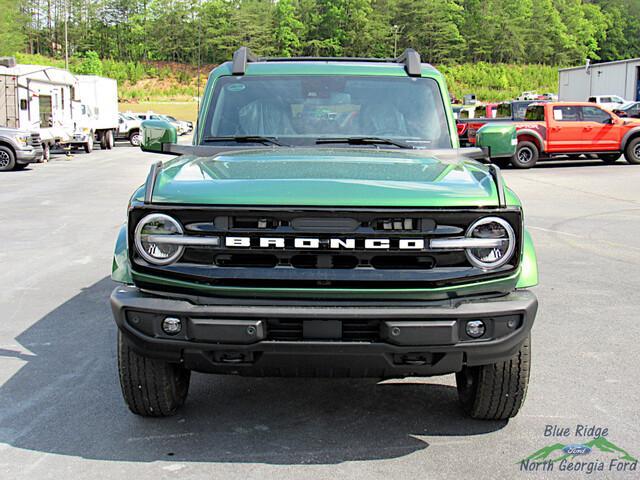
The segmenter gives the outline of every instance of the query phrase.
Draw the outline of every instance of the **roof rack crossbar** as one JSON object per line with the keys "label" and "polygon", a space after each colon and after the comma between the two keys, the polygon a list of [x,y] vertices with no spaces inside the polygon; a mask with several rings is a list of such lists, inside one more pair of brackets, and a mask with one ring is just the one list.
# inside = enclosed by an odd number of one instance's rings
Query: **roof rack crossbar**
{"label": "roof rack crossbar", "polygon": [[232,73],[235,75],[245,75],[247,63],[258,62],[279,62],[283,61],[290,62],[321,61],[344,62],[361,62],[384,63],[393,63],[404,64],[407,75],[417,77],[421,76],[421,58],[416,50],[409,48],[405,49],[403,53],[396,58],[337,57],[321,57],[317,56],[297,57],[260,57],[253,54],[249,48],[243,46],[234,52],[232,63]]}
{"label": "roof rack crossbar", "polygon": [[244,75],[246,71],[246,67],[247,63],[252,62],[258,61],[258,57],[253,54],[249,48],[244,46],[236,50],[233,55],[232,66],[232,75]]}

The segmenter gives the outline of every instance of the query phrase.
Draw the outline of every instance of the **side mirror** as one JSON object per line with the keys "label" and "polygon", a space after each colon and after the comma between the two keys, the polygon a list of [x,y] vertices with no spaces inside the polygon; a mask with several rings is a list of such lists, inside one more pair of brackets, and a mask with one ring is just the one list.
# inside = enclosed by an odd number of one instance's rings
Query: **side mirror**
{"label": "side mirror", "polygon": [[144,120],[141,125],[141,144],[140,146],[142,151],[156,153],[164,153],[171,154],[165,146],[177,143],[177,133],[175,127],[163,120]]}
{"label": "side mirror", "polygon": [[517,143],[516,126],[512,124],[485,124],[476,132],[476,146],[488,150],[488,156],[491,158],[512,157],[516,152]]}
{"label": "side mirror", "polygon": [[610,125],[614,124],[614,121],[612,117],[609,117],[604,120],[603,120],[602,124],[606,125]]}

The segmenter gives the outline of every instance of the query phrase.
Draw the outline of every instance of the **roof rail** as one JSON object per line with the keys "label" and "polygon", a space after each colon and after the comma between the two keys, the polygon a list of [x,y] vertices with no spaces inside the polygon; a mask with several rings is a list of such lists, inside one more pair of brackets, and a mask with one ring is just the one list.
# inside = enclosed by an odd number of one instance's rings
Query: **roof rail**
{"label": "roof rail", "polygon": [[372,58],[350,57],[321,57],[317,56],[299,57],[260,57],[253,54],[249,48],[243,46],[234,52],[232,63],[232,71],[233,75],[244,75],[246,71],[247,63],[260,62],[294,62],[317,61],[350,62],[392,63],[404,64],[407,75],[417,77],[421,76],[421,59],[419,53],[413,49],[407,48],[398,58]]}

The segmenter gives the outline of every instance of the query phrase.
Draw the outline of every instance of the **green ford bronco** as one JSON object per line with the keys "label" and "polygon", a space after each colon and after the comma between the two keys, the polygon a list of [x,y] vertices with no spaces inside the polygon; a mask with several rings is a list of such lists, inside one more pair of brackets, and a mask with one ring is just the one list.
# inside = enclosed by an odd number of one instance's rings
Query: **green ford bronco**
{"label": "green ford bronco", "polygon": [[121,283],[110,299],[118,330],[118,364],[123,397],[133,413],[149,416],[172,415],[186,400],[191,371],[252,376],[307,376],[395,378],[455,373],[462,409],[473,418],[504,419],[515,416],[525,399],[530,367],[530,334],[538,303],[528,288],[537,284],[536,256],[518,197],[504,185],[498,167],[482,163],[488,156],[513,155],[514,126],[488,126],[479,131],[479,148],[461,149],[444,77],[411,49],[396,59],[308,58],[257,58],[244,46],[209,75],[192,145],[177,145],[175,128],[159,120],[142,123],[142,150],[170,154],[176,158],[153,164],[145,184],[133,194],[128,207],[128,218],[117,239],[112,278]]}

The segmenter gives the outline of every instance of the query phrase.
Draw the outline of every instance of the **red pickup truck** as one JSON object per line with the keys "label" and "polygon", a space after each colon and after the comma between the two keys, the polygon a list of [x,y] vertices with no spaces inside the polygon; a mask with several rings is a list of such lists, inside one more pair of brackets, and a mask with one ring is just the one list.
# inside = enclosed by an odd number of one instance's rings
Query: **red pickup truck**
{"label": "red pickup truck", "polygon": [[546,103],[533,103],[527,107],[524,121],[516,123],[517,137],[517,145],[516,154],[509,161],[516,168],[532,168],[540,158],[545,158],[562,156],[573,158],[583,154],[598,157],[606,163],[615,163],[623,152],[628,164],[640,164],[640,119],[623,119],[593,103],[569,102],[550,102]]}
{"label": "red pickup truck", "polygon": [[540,103],[535,101],[510,101],[497,104],[488,104],[479,109],[476,109],[474,118],[466,118],[461,115],[457,122],[459,138],[462,146],[474,146],[476,132],[483,126],[488,123],[509,122],[524,121],[527,107],[533,103]]}

